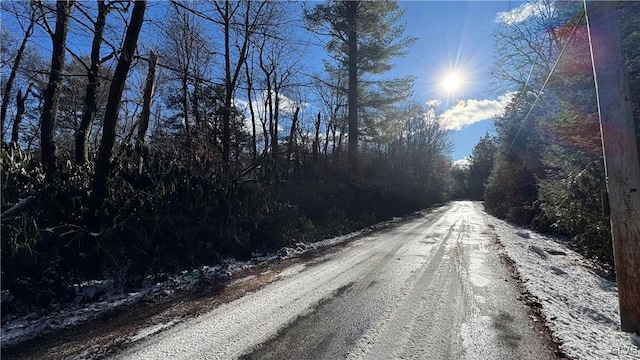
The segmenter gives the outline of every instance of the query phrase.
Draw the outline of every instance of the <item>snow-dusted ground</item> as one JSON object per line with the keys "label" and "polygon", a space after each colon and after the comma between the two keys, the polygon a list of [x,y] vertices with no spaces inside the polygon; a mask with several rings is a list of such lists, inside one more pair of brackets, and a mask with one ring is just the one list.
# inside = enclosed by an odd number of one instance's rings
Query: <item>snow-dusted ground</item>
{"label": "snow-dusted ground", "polygon": [[[526,289],[537,299],[553,336],[566,354],[574,359],[640,359],[640,338],[620,331],[616,284],[598,275],[593,264],[564,245],[562,240],[518,228],[490,216],[482,214],[482,204],[463,202],[457,204],[468,213],[458,215],[472,219],[483,216],[486,224],[490,225],[499,241],[505,247],[501,251],[513,261]],[[35,314],[6,320],[2,327],[2,347],[21,342],[43,332],[61,328],[89,320],[104,312],[121,306],[193,286],[203,279],[222,279],[267,262],[293,257],[311,250],[332,246],[362,234],[386,226],[388,222],[358,232],[312,244],[299,243],[290,248],[284,248],[274,254],[258,255],[251,261],[241,262],[230,260],[221,265],[186,271],[161,283],[148,283],[143,289],[127,294],[107,294],[102,296],[100,301],[88,304],[73,304],[59,305],[46,316]],[[479,252],[471,252],[467,268],[469,280],[474,288],[492,288],[485,283],[490,274],[482,272],[482,263]],[[158,325],[140,332],[131,342],[136,342],[174,326],[174,322]],[[482,228],[473,219],[461,233],[470,236],[469,240],[478,241],[472,235],[473,227]],[[415,250],[426,251],[420,247],[407,252],[406,256],[415,255]],[[464,338],[466,344],[477,340]],[[302,268],[293,268],[293,273],[300,272]],[[358,257],[344,261],[357,261]],[[291,276],[284,272],[281,277]],[[473,244],[466,244],[470,250]],[[325,274],[317,279],[327,278]],[[477,320],[486,318],[481,316]]]}
{"label": "snow-dusted ground", "polygon": [[[149,300],[159,296],[164,296],[173,292],[187,290],[203,280],[227,279],[239,273],[268,263],[295,257],[308,252],[321,249],[339,244],[359,236],[387,226],[400,220],[400,218],[395,218],[355,232],[313,243],[297,243],[290,247],[281,248],[277,253],[263,254],[255,254],[254,258],[248,261],[237,261],[233,259],[229,259],[222,264],[211,266],[205,266],[173,276],[162,282],[154,282],[152,277],[148,278],[139,290],[127,293],[115,292],[109,287],[112,281],[92,281],[76,286],[77,303],[54,304],[49,312],[45,314],[34,312],[21,316],[8,316],[2,325],[0,334],[2,348],[15,345],[33,338],[38,335],[65,328],[92,320],[105,313],[121,307],[134,304],[142,300]],[[105,293],[96,301],[88,303],[82,300],[93,297],[97,291]],[[3,301],[7,295],[3,290]]]}
{"label": "snow-dusted ground", "polygon": [[607,280],[596,273],[594,264],[564,245],[561,240],[516,227],[493,217],[487,216],[489,224],[493,225],[495,233],[504,248],[504,252],[515,264],[526,289],[537,298],[542,307],[541,311],[546,317],[547,324],[556,340],[561,343],[561,349],[574,359],[640,359],[640,337],[620,331],[620,322],[617,289],[616,283]]}

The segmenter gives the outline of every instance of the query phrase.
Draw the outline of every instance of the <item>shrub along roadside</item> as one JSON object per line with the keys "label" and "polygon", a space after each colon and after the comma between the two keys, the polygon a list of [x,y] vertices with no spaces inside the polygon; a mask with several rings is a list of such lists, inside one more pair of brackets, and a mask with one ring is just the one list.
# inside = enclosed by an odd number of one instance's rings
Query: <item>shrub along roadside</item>
{"label": "shrub along roadside", "polygon": [[402,173],[369,170],[363,177],[351,179],[345,171],[346,165],[326,163],[314,174],[294,175],[287,181],[268,183],[251,178],[227,175],[205,164],[188,168],[173,160],[170,154],[160,152],[144,154],[145,171],[140,173],[132,155],[128,152],[116,163],[109,181],[109,192],[101,209],[93,209],[91,203],[92,163],[81,167],[67,161],[57,163],[60,176],[46,184],[38,158],[15,147],[4,147],[0,155],[2,170],[2,213],[24,198],[34,197],[30,205],[2,218],[2,288],[12,301],[2,303],[4,314],[35,307],[47,307],[52,301],[71,301],[71,285],[87,280],[109,278],[122,290],[139,286],[146,275],[159,272],[173,272],[200,265],[212,265],[226,258],[247,259],[253,252],[269,252],[298,241],[313,241],[350,231],[430,205],[415,199],[428,199],[427,193],[416,183],[399,190],[395,185]]}

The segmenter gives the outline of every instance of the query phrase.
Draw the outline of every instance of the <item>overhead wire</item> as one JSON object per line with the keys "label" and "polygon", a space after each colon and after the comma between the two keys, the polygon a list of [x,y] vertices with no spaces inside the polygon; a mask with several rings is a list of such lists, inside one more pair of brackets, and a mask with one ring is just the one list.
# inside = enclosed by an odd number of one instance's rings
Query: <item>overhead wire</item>
{"label": "overhead wire", "polygon": [[[585,15],[583,10],[580,17],[576,22],[567,40],[557,58],[549,73],[546,78],[533,103],[530,108],[525,117],[520,124],[519,128],[505,153],[505,155],[509,153],[522,130],[526,122],[531,114],[537,103],[544,91],[562,56],[566,50],[571,40],[582,20]],[[529,75],[530,77],[533,70],[532,66],[532,68]]]}
{"label": "overhead wire", "polygon": [[[596,73],[596,69],[594,61],[593,43],[588,14],[587,11],[587,5],[586,0],[583,0],[584,11],[587,30],[589,48],[592,66],[593,72],[595,91],[596,101],[598,112],[599,119],[601,116],[601,102],[599,93],[598,88],[598,78]],[[606,157],[605,159],[605,165],[606,163]]]}

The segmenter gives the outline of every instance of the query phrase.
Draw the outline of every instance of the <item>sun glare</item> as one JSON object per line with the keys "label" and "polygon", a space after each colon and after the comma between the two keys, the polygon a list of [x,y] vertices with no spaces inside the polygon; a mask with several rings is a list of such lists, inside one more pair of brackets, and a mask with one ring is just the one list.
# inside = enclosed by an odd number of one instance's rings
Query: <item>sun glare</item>
{"label": "sun glare", "polygon": [[460,75],[456,73],[451,73],[446,76],[442,82],[442,85],[446,91],[451,92],[452,92],[460,88],[462,84],[462,79]]}

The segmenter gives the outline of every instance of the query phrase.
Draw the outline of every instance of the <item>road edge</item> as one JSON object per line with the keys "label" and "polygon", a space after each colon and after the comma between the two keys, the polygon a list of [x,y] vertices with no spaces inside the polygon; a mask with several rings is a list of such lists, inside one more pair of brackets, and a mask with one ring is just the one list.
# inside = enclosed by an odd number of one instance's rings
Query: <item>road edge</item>
{"label": "road edge", "polygon": [[537,297],[531,293],[522,280],[521,276],[514,260],[509,257],[505,250],[504,245],[495,231],[495,226],[492,224],[486,224],[491,230],[491,237],[493,241],[498,247],[498,254],[502,262],[508,270],[513,282],[521,294],[519,300],[523,301],[527,306],[530,318],[532,318],[535,328],[540,332],[544,333],[554,351],[557,360],[573,360],[573,358],[567,354],[561,349],[562,341],[556,337],[550,328],[546,317],[542,311],[542,305]]}

